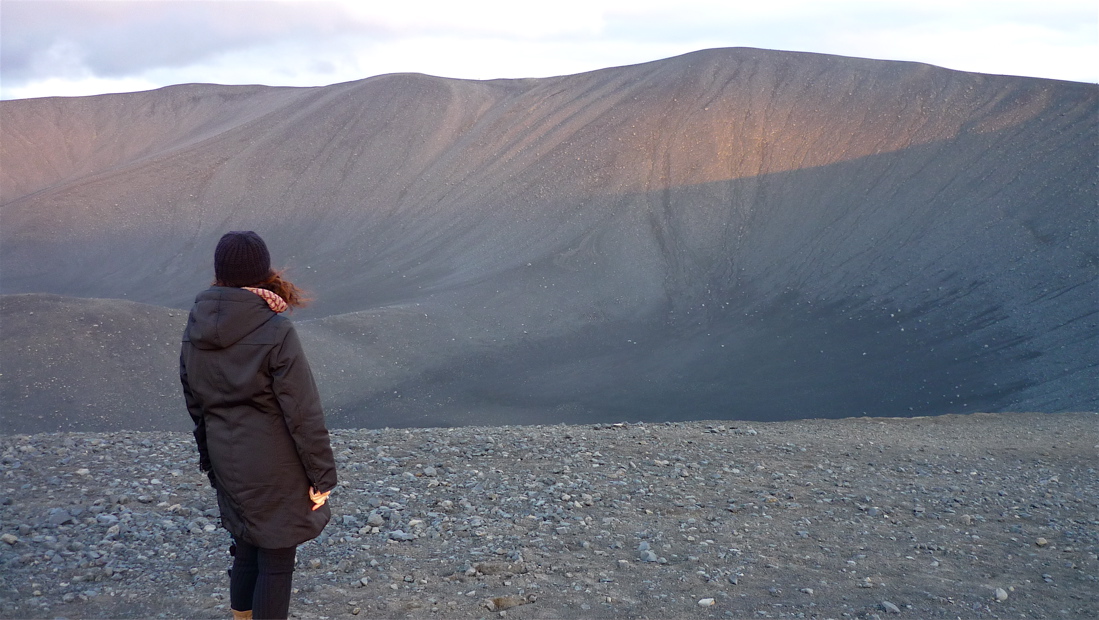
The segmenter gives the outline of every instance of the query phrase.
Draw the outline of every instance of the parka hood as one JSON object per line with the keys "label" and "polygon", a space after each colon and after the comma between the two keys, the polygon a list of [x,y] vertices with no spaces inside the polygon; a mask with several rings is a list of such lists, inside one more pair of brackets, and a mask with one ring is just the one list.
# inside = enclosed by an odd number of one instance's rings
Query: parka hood
{"label": "parka hood", "polygon": [[214,286],[199,294],[191,311],[183,339],[190,342],[199,349],[213,350],[226,348],[240,341],[277,316],[269,307],[265,300],[252,292],[239,288]]}

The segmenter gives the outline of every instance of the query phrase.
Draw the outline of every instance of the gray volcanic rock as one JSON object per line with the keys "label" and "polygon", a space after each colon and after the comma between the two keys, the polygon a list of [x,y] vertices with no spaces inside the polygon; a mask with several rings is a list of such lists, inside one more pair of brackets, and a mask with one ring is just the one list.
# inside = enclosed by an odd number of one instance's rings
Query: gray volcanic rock
{"label": "gray volcanic rock", "polygon": [[[608,618],[884,618],[887,611],[903,618],[1091,618],[1099,604],[1099,483],[1094,466],[1099,427],[1096,414],[977,414],[961,416],[793,421],[778,423],[706,423],[552,425],[332,431],[339,483],[331,498],[333,518],[320,537],[299,547],[290,612],[297,618],[499,618],[515,619]],[[228,618],[228,533],[219,527],[216,497],[198,468],[194,440],[187,432],[119,432],[0,435],[0,618]]]}
{"label": "gray volcanic rock", "polygon": [[348,426],[482,424],[607,419],[789,418],[1016,410],[1062,411],[1099,409],[1099,258],[1096,221],[1097,91],[1096,85],[957,72],[924,65],[749,49],[724,49],[559,78],[475,82],[405,74],[308,89],[189,85],[127,95],[0,102],[3,124],[0,292],[122,298],[184,309],[211,277],[212,248],[225,229],[255,229],[268,239],[274,256],[318,300],[297,319],[334,422]]}

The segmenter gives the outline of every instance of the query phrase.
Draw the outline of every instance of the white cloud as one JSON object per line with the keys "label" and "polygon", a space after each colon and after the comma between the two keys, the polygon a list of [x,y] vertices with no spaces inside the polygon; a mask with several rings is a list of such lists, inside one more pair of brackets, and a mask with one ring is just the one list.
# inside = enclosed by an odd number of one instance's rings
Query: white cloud
{"label": "white cloud", "polygon": [[322,85],[392,72],[409,71],[457,78],[541,77],[649,61],[705,48],[743,46],[925,62],[963,70],[1099,82],[1099,25],[1093,0],[922,0],[918,2],[865,0],[562,0],[551,5],[492,0],[410,0],[398,3],[347,0],[249,1],[51,1],[3,0],[0,40],[0,98],[53,94],[88,94],[88,88],[142,88],[192,82]]}
{"label": "white cloud", "polygon": [[411,36],[436,35],[494,37],[524,39],[597,34],[603,25],[602,13],[598,8],[599,2],[588,2],[577,0],[558,0],[553,3],[528,3],[511,1],[456,2],[443,0],[402,3],[370,3],[353,0],[340,4],[345,11],[363,24],[382,27],[395,35]]}
{"label": "white cloud", "polygon": [[150,90],[164,86],[165,84],[141,78],[132,78],[118,79],[87,77],[67,78],[49,77],[13,87],[3,87],[4,99],[20,99],[57,96],[90,96],[109,93],[120,93]]}
{"label": "white cloud", "polygon": [[1007,22],[966,28],[931,26],[922,24],[879,30],[854,36],[849,33],[839,34],[820,46],[848,50],[848,54],[894,60],[915,60],[958,70],[998,74],[1037,76],[1057,79],[1078,80],[1096,79],[1096,41],[1089,41],[1086,31],[1073,36],[1040,24],[1012,23]]}
{"label": "white cloud", "polygon": [[60,78],[79,79],[87,77],[89,73],[81,47],[70,41],[64,40],[57,40],[31,59],[30,71],[37,74],[55,75]]}

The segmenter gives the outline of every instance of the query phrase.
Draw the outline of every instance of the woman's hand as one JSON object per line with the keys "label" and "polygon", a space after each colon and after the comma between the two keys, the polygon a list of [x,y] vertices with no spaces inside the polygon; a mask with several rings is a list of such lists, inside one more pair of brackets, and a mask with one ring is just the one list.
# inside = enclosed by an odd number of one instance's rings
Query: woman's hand
{"label": "woman's hand", "polygon": [[323,493],[319,493],[312,487],[309,488],[309,496],[314,505],[311,509],[314,511],[320,508],[326,503],[331,491],[327,491]]}

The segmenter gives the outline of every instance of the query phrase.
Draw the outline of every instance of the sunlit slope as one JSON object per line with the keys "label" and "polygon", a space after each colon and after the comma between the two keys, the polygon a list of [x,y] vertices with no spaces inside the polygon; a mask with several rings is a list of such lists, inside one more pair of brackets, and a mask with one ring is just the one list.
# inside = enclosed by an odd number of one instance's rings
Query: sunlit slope
{"label": "sunlit slope", "polygon": [[[53,99],[2,102],[3,164],[43,157],[64,162],[32,184],[3,176],[0,290],[118,298],[183,308],[211,278],[211,248],[225,229],[255,228],[318,301],[298,316],[335,417],[347,423],[462,423],[495,410],[501,420],[561,417],[778,417],[928,413],[985,409],[1095,409],[1099,349],[1096,222],[1096,85],[956,72],[925,65],[732,48],[560,78],[476,82],[397,74],[310,90],[193,86],[75,100],[96,110],[96,134],[76,157],[65,152]],[[11,141],[10,128],[48,122],[37,141]]]}

